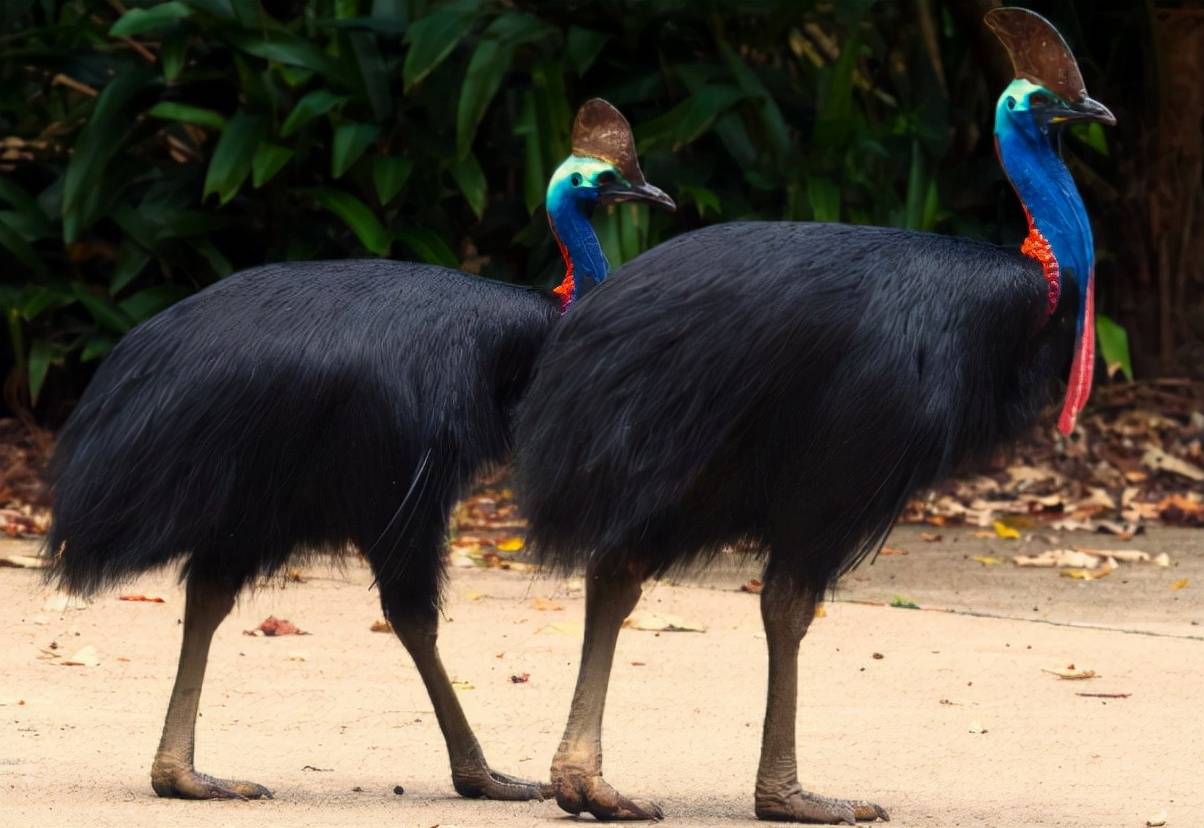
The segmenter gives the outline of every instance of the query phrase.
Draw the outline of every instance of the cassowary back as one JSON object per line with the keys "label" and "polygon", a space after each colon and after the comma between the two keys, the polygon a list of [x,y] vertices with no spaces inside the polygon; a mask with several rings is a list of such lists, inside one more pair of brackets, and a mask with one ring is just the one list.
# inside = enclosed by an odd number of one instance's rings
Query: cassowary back
{"label": "cassowary back", "polygon": [[534,546],[546,561],[568,568],[601,558],[638,561],[659,573],[742,538],[796,550],[792,574],[821,586],[879,544],[910,493],[1029,428],[1047,397],[1050,381],[1067,362],[1072,334],[1062,309],[1046,329],[1039,329],[1045,283],[1036,263],[993,245],[909,231],[821,224],[739,223],[709,227],[664,243],[626,265],[574,309],[548,339],[518,422],[518,486]]}
{"label": "cassowary back", "polygon": [[429,521],[448,487],[458,490],[481,464],[502,460],[509,449],[509,414],[557,310],[541,295],[432,266],[386,261],[286,263],[242,272],[180,303],[132,331],[103,364],[63,431],[51,466],[56,512],[48,545],[58,556],[52,573],[70,590],[87,592],[187,554],[189,564],[238,583],[276,569],[298,548],[333,549],[352,543],[391,558],[393,575],[401,577],[418,542],[411,529]]}

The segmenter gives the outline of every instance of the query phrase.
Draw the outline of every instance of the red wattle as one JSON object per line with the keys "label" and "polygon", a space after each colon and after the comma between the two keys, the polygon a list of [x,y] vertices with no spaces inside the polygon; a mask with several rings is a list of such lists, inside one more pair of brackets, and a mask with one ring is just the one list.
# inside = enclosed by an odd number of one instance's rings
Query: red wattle
{"label": "red wattle", "polygon": [[1088,274],[1084,304],[1084,314],[1079,332],[1063,407],[1058,424],[1059,432],[1068,436],[1073,430],[1077,416],[1085,406],[1091,391],[1094,365],[1095,343],[1094,308],[1094,276],[1093,271]]}
{"label": "red wattle", "polygon": [[574,282],[573,262],[567,248],[556,231],[554,222],[549,219],[551,230],[566,265],[566,272],[562,281],[553,289],[553,293],[559,298],[561,314],[566,312],[573,298]]}

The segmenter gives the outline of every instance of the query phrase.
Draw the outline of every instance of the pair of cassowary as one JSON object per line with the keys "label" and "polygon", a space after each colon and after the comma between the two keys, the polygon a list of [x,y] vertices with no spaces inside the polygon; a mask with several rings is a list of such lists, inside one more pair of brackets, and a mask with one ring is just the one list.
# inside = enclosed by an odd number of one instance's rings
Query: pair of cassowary
{"label": "pair of cassowary", "polygon": [[[817,822],[887,819],[876,803],[822,798],[799,787],[795,750],[798,649],[821,591],[880,544],[909,494],[1030,427],[1069,362],[1070,380],[1059,425],[1068,434],[1088,397],[1093,363],[1093,241],[1084,205],[1055,147],[1059,125],[1084,119],[1114,124],[1110,111],[1089,97],[1072,54],[1056,30],[1034,12],[1004,8],[986,16],[1011,55],[1016,77],[997,102],[995,132],[1000,160],[1025,209],[1030,231],[1020,253],[972,240],[875,227],[798,223],[731,222],[688,233],[642,254],[600,286],[609,269],[589,221],[595,205],[634,199],[672,208],[672,199],[644,180],[626,120],[602,100],[585,103],[573,127],[573,151],[547,187],[547,212],[568,272],[550,296],[432,266],[389,261],[299,262],[246,270],[178,304],[133,330],[103,364],[62,434],[54,460],[53,574],[64,588],[83,594],[181,558],[187,597],[180,663],[151,780],[157,794],[189,798],[264,797],[264,786],[201,775],[193,765],[194,725],[211,637],[243,587],[301,553],[358,547],[374,570],[384,612],[417,665],[446,740],[455,790],[466,796],[516,800],[553,796],[564,809],[605,819],[660,818],[658,806],[624,798],[601,777],[601,720],[617,634],[648,578],[697,562],[734,541],[754,541],[766,555],[761,608],[769,649],[769,689],[754,807],[761,818]],[[489,768],[436,654],[437,614],[445,572],[444,536],[450,508],[482,468],[505,462],[515,448],[517,482],[533,545],[544,564],[587,571],[585,643],[568,725],[551,769],[551,786],[513,779]]]}

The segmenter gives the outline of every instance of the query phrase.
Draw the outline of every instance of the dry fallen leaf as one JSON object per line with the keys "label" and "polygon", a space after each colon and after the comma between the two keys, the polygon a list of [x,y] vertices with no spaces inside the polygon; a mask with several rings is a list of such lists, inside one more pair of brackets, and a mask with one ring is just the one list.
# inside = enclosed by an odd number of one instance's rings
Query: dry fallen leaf
{"label": "dry fallen leaf", "polygon": [[1081,547],[1077,547],[1077,551],[1094,556],[1098,558],[1111,558],[1117,561],[1124,562],[1142,562],[1149,561],[1150,557],[1148,553],[1138,550],[1127,549],[1121,550],[1107,550]]}
{"label": "dry fallen leaf", "polygon": [[815,607],[814,618],[822,618],[827,617],[827,613],[826,606],[822,603],[817,603]]}
{"label": "dry fallen leaf", "polygon": [[992,525],[994,532],[999,538],[1010,539],[1018,539],[1022,536],[1018,530],[1008,525],[1001,521],[994,521]]}
{"label": "dry fallen leaf", "polygon": [[1097,674],[1091,670],[1078,670],[1073,663],[1064,668],[1056,669],[1048,669],[1042,668],[1042,671],[1056,676],[1060,679],[1067,680],[1083,680],[1097,678]]}
{"label": "dry fallen leaf", "polygon": [[1001,559],[991,556],[982,556],[972,556],[970,559],[981,564],[984,566],[992,566],[999,565],[1003,563]]}
{"label": "dry fallen leaf", "polygon": [[882,556],[903,556],[908,554],[908,550],[890,546],[883,546],[879,553]]}
{"label": "dry fallen leaf", "polygon": [[1109,557],[1103,559],[1097,567],[1082,569],[1063,569],[1060,574],[1064,577],[1072,578],[1080,580],[1097,580],[1105,577],[1109,575],[1119,567],[1114,559]]}
{"label": "dry fallen leaf", "polygon": [[391,625],[387,620],[380,619],[373,622],[370,627],[370,631],[376,633],[389,633],[393,632]]}
{"label": "dry fallen leaf", "polygon": [[1161,567],[1169,567],[1170,563],[1170,559],[1167,553],[1163,552],[1155,556],[1151,561],[1152,564]]}
{"label": "dry fallen leaf", "polygon": [[1085,569],[1095,569],[1101,565],[1101,558],[1085,552],[1067,549],[1055,549],[1046,551],[1034,556],[1013,556],[1014,565],[1025,567],[1075,567]]}
{"label": "dry fallen leaf", "polygon": [[251,630],[245,630],[243,635],[254,636],[260,635],[268,637],[275,637],[293,635],[308,635],[309,633],[303,631],[286,619],[279,619],[274,616],[270,616],[257,627]]}
{"label": "dry fallen leaf", "polygon": [[1164,471],[1184,477],[1194,481],[1204,481],[1204,469],[1182,459],[1176,457],[1156,447],[1151,447],[1141,458],[1142,464],[1157,471]]}
{"label": "dry fallen leaf", "polygon": [[1189,579],[1185,578],[1182,578],[1171,584],[1170,588],[1175,591],[1183,589],[1189,587]]}
{"label": "dry fallen leaf", "polygon": [[69,657],[57,663],[63,666],[74,666],[97,667],[100,662],[96,649],[93,646],[89,645],[82,648]]}
{"label": "dry fallen leaf", "polygon": [[939,542],[943,539],[941,533],[927,532],[919,532],[919,537],[926,542]]}
{"label": "dry fallen leaf", "polygon": [[139,594],[128,594],[119,596],[119,601],[135,602],[158,603],[165,603],[165,599],[159,596]]}
{"label": "dry fallen leaf", "polygon": [[664,615],[646,611],[644,612],[634,612],[622,625],[627,628],[648,631],[695,632],[706,632],[704,627],[671,615]]}
{"label": "dry fallen leaf", "polygon": [[1145,823],[1148,828],[1159,828],[1166,825],[1168,820],[1168,815],[1166,811],[1162,811],[1148,818]]}
{"label": "dry fallen leaf", "polygon": [[504,552],[514,552],[523,548],[524,544],[523,538],[519,537],[511,537],[497,543],[495,548],[499,551]]}
{"label": "dry fallen leaf", "polygon": [[763,585],[761,581],[754,578],[741,585],[740,591],[755,594],[760,594],[762,590]]}
{"label": "dry fallen leaf", "polygon": [[45,568],[49,563],[49,559],[39,556],[31,556],[16,554],[0,555],[0,567],[25,568]]}

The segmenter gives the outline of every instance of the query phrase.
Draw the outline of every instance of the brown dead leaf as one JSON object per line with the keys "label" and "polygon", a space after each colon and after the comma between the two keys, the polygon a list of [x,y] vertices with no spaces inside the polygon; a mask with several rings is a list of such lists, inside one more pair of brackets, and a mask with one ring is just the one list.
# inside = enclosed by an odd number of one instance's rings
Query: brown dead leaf
{"label": "brown dead leaf", "polygon": [[762,590],[763,585],[761,581],[754,578],[741,585],[738,591],[755,594],[760,594]]}
{"label": "brown dead leaf", "polygon": [[99,666],[100,661],[96,650],[93,646],[88,645],[75,652],[74,654],[58,662],[61,666],[72,666],[95,667]]}
{"label": "brown dead leaf", "polygon": [[278,637],[292,635],[309,635],[287,619],[279,619],[274,616],[270,616],[254,629],[244,631],[244,635],[253,636]]}
{"label": "brown dead leaf", "polygon": [[941,533],[927,532],[920,532],[919,537],[926,542],[939,542],[943,539]]}
{"label": "brown dead leaf", "polygon": [[1060,679],[1067,680],[1085,680],[1099,677],[1093,670],[1080,670],[1073,664],[1069,664],[1066,668],[1050,669],[1042,668],[1042,671],[1056,676]]}
{"label": "brown dead leaf", "polygon": [[901,548],[886,545],[882,547],[879,553],[882,556],[904,556],[908,554],[908,550]]}
{"label": "brown dead leaf", "polygon": [[383,619],[380,619],[373,622],[370,626],[370,631],[376,633],[392,633],[393,629],[388,621]]}
{"label": "brown dead leaf", "polygon": [[1154,470],[1171,473],[1197,482],[1204,481],[1204,469],[1155,447],[1150,447],[1141,458],[1142,464]]}
{"label": "brown dead leaf", "polygon": [[682,619],[672,615],[642,611],[633,613],[624,623],[623,627],[637,630],[662,632],[705,632],[705,627]]}
{"label": "brown dead leaf", "polygon": [[1101,565],[1102,558],[1085,552],[1069,549],[1051,549],[1034,556],[1013,556],[1014,564],[1021,567],[1073,567],[1083,569],[1095,569]]}
{"label": "brown dead leaf", "polygon": [[140,594],[126,594],[118,596],[120,601],[154,603],[165,603],[165,599],[159,596]]}

